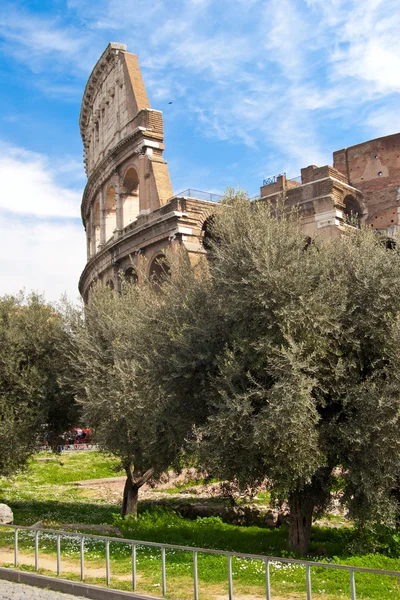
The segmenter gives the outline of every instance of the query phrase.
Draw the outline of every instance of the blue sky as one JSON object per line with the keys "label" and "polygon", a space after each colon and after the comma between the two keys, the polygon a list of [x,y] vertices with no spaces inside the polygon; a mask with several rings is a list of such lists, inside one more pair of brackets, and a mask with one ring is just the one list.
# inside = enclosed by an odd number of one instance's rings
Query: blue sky
{"label": "blue sky", "polygon": [[77,298],[77,280],[85,262],[85,235],[79,216],[81,194],[85,183],[78,123],[81,97],[89,73],[109,41],[125,43],[138,57],[152,107],[164,111],[166,156],[175,193],[189,187],[221,193],[225,187],[239,185],[255,196],[264,178],[282,172],[297,177],[302,166],[331,163],[333,151],[370,139],[400,131],[400,8],[397,0],[120,0],[30,0],[10,2],[3,0],[0,7],[0,171],[3,183],[0,198],[0,294],[13,293],[22,288],[43,291],[49,300],[56,300],[65,290],[71,299]]}

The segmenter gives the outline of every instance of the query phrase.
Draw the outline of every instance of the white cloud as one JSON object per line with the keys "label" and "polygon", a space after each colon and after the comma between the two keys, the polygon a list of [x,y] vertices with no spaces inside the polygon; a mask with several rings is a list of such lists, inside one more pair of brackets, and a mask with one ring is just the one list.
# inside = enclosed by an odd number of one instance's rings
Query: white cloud
{"label": "white cloud", "polygon": [[300,79],[304,74],[304,70],[306,69],[305,56],[309,42],[313,34],[307,21],[302,14],[297,8],[296,3],[290,0],[271,0],[265,6],[262,17],[262,19],[265,29],[264,46],[269,54],[272,61],[278,64],[285,75],[288,79]]}
{"label": "white cloud", "polygon": [[49,159],[39,154],[0,143],[0,178],[2,182],[2,188],[0,196],[0,207],[4,210],[27,215],[79,218],[80,193],[57,185],[55,181],[55,175],[52,171]]}
{"label": "white cloud", "polygon": [[79,276],[85,264],[85,239],[83,227],[78,223],[25,219],[10,215],[1,215],[0,220],[0,270],[1,274],[0,283],[0,294],[14,294],[23,288],[27,291],[34,290],[45,294],[46,299],[50,301],[57,301],[65,292],[73,302],[79,295],[77,286]]}
{"label": "white cloud", "polygon": [[395,107],[386,106],[372,112],[368,118],[368,123],[378,137],[392,134],[400,131],[400,114],[397,106]]}
{"label": "white cloud", "polygon": [[[86,244],[84,230],[79,218],[80,194],[56,183],[55,175],[50,166],[49,159],[42,155],[0,143],[0,177],[2,182],[0,227],[0,294],[14,293],[23,288],[27,290],[33,289],[45,293],[47,299],[56,301],[64,291],[74,300],[78,295],[77,288],[78,279],[85,263],[85,248]],[[77,166],[74,162],[66,159],[64,167],[69,172]]]}
{"label": "white cloud", "polygon": [[346,79],[357,81],[363,86],[359,91],[364,90],[375,95],[400,91],[400,39],[398,34],[400,27],[400,14],[397,0],[328,0],[309,0],[308,3],[319,17],[319,40],[324,39],[326,54],[332,70],[331,80],[341,87],[344,95]]}
{"label": "white cloud", "polygon": [[[0,10],[0,23],[1,47],[4,53],[17,60],[36,73],[55,70],[67,65],[76,72],[86,71],[92,66],[95,55],[91,44],[93,37],[89,31],[82,32],[79,28],[64,24],[58,17],[41,17],[16,8],[10,4],[3,4]],[[66,91],[61,86],[60,96]]]}

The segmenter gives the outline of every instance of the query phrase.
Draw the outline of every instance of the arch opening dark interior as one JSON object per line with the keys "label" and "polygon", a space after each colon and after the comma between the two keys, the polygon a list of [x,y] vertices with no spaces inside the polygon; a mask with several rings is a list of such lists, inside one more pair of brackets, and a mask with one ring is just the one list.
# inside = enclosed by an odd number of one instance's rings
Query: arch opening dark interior
{"label": "arch opening dark interior", "polygon": [[356,227],[360,227],[361,223],[361,219],[363,214],[362,209],[359,203],[355,197],[351,195],[347,195],[343,201],[345,206],[344,211],[345,218],[345,222]]}

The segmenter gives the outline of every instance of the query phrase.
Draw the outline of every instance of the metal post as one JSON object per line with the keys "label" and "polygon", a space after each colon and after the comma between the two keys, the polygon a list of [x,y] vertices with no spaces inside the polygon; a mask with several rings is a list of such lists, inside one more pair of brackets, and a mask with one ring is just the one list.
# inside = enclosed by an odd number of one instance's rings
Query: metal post
{"label": "metal post", "polygon": [[82,536],[80,542],[80,569],[81,573],[80,578],[83,582],[85,577],[84,566],[84,536]]}
{"label": "metal post", "polygon": [[17,567],[18,565],[18,529],[15,529],[14,532],[14,566]]}
{"label": "metal post", "polygon": [[312,600],[312,595],[311,576],[311,572],[310,565],[306,565],[306,575],[307,595],[307,600]]}
{"label": "metal post", "polygon": [[61,571],[60,560],[60,534],[57,534],[56,540],[57,552],[57,575],[59,576]]}
{"label": "metal post", "polygon": [[197,552],[193,550],[193,568],[194,588],[194,600],[198,600],[198,575],[197,556]]}
{"label": "metal post", "polygon": [[136,544],[132,544],[132,583],[133,591],[137,590],[136,589]]}
{"label": "metal post", "polygon": [[351,596],[351,600],[356,600],[356,592],[355,579],[354,570],[350,570],[350,584]]}
{"label": "metal post", "polygon": [[165,548],[161,547],[162,570],[162,595],[166,597],[166,571],[165,552]]}
{"label": "metal post", "polygon": [[266,600],[271,600],[270,581],[270,573],[269,566],[270,568],[269,560],[265,560],[265,572],[266,592]]}
{"label": "metal post", "polygon": [[38,547],[38,544],[39,530],[35,531],[35,570],[38,571],[39,567]]}
{"label": "metal post", "polygon": [[109,540],[106,540],[105,545],[106,565],[106,585],[109,586],[110,584],[110,564],[109,545]]}
{"label": "metal post", "polygon": [[232,556],[228,554],[228,590],[229,600],[233,600],[233,593],[232,574]]}

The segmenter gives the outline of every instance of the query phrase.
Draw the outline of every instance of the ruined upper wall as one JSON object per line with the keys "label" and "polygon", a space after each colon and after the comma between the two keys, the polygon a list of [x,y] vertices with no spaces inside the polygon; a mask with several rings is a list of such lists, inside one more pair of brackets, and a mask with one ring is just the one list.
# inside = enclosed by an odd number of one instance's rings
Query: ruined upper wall
{"label": "ruined upper wall", "polygon": [[334,167],[347,177],[351,185],[362,191],[368,211],[368,218],[367,223],[376,229],[383,230],[399,225],[400,209],[400,133],[395,134],[372,140],[334,152]]}
{"label": "ruined upper wall", "polygon": [[84,147],[86,172],[89,177],[95,168],[110,149],[142,123],[135,123],[144,119],[137,118],[141,110],[149,110],[150,106],[136,55],[126,52],[127,47],[123,44],[115,43],[110,43],[96,64],[88,80],[83,97],[80,118],[80,128]]}

